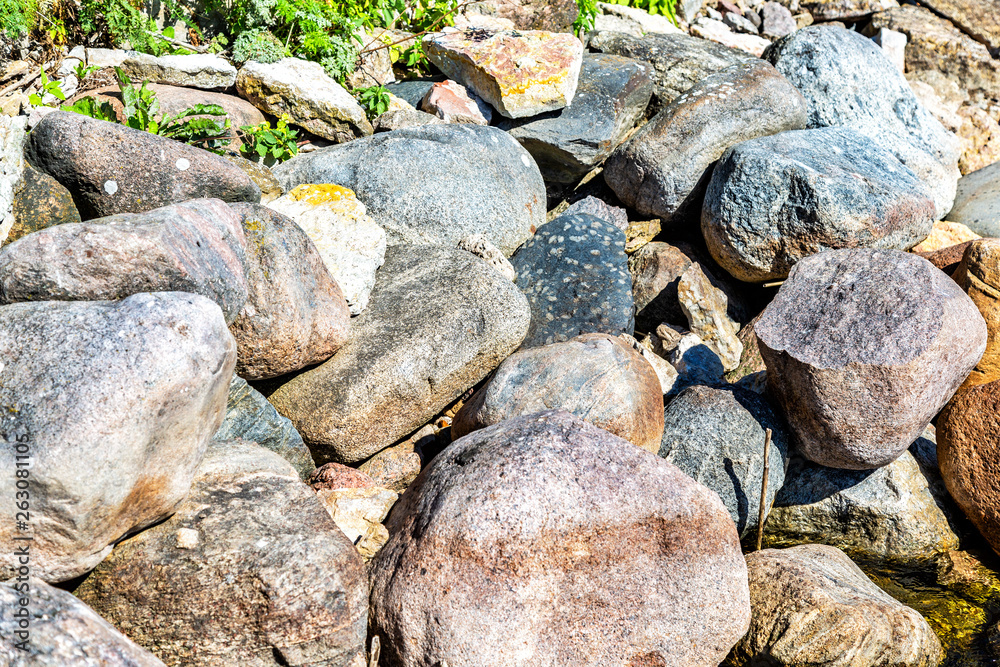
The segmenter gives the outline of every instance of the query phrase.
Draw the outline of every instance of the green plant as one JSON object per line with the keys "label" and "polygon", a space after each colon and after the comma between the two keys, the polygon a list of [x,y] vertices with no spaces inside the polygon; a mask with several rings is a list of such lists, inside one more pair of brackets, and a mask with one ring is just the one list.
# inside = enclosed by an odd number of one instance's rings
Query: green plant
{"label": "green plant", "polygon": [[246,31],[239,35],[234,42],[232,51],[233,59],[240,63],[252,60],[263,63],[273,63],[289,55],[284,45],[268,30],[260,28],[255,28]]}
{"label": "green plant", "polygon": [[97,71],[101,68],[97,66],[87,66],[81,61],[74,67],[74,73],[79,81],[83,81],[90,73]]}
{"label": "green plant", "polygon": [[169,50],[166,42],[160,38],[154,21],[145,15],[142,11],[127,0],[81,0],[79,15],[80,28],[97,42],[118,47],[128,41],[132,49],[156,55],[160,55]]}
{"label": "green plant", "polygon": [[355,71],[358,62],[359,52],[354,40],[350,38],[344,38],[334,35],[329,38],[329,55],[321,58],[320,62],[329,77],[342,84],[346,83],[346,78]]}
{"label": "green plant", "polygon": [[383,86],[378,85],[370,87],[356,90],[356,98],[360,105],[364,108],[369,119],[373,118],[386,112],[390,104],[390,96],[388,90]]}
{"label": "green plant", "polygon": [[87,96],[79,99],[71,105],[66,105],[61,107],[62,110],[76,113],[100,120],[111,122],[117,122],[117,116],[111,104],[107,102],[100,102],[95,98],[91,96]]}
{"label": "green plant", "polygon": [[0,0],[0,37],[11,42],[28,34],[35,24],[37,13],[37,0]]}
{"label": "green plant", "polygon": [[66,94],[62,91],[61,82],[49,79],[45,71],[45,67],[41,67],[40,72],[40,81],[43,91],[43,95],[33,94],[29,95],[29,103],[35,106],[43,106],[43,96],[46,93],[51,94],[61,101],[66,101]]}
{"label": "green plant", "polygon": [[286,113],[278,120],[275,128],[271,128],[270,123],[266,121],[258,125],[252,126],[241,126],[240,131],[240,137],[243,143],[240,150],[244,157],[251,158],[255,155],[266,161],[270,160],[281,162],[289,159],[298,153],[298,147],[296,141],[297,131],[288,127],[289,117]]}
{"label": "green plant", "polygon": [[594,27],[597,14],[597,0],[576,0],[578,5],[579,13],[572,26],[574,34],[578,35],[582,35],[591,31]]}

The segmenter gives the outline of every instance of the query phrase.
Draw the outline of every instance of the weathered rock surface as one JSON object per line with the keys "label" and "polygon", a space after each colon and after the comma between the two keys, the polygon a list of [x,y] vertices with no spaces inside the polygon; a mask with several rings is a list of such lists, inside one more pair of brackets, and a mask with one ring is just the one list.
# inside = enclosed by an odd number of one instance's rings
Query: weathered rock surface
{"label": "weathered rock surface", "polygon": [[[432,664],[495,666],[513,664],[717,665],[745,630],[749,614],[744,566],[734,525],[716,495],[664,461],[562,411],[550,411],[505,422],[462,437],[439,455],[404,495],[388,520],[390,540],[373,562],[371,631],[381,637],[385,663],[404,667]],[[573,628],[573,641],[566,641],[567,628]]]}
{"label": "weathered rock surface", "polygon": [[[692,35],[707,40],[744,52],[755,57],[759,58],[770,45],[770,41],[755,34],[734,31],[725,21],[702,16],[697,18],[690,28]],[[743,18],[741,14],[732,13],[731,22],[739,22],[745,30],[751,28],[753,24]]]}
{"label": "weathered rock surface", "polygon": [[701,229],[713,258],[734,277],[750,283],[784,279],[796,261],[827,249],[866,247],[907,250],[923,240],[931,232],[936,209],[925,184],[888,152],[862,135],[846,128],[831,127],[785,133],[751,140],[732,147],[722,156],[709,182],[702,211]]}
{"label": "weathered rock surface", "polygon": [[861,19],[873,13],[899,6],[897,0],[802,0],[798,5],[810,14],[815,21],[849,21]]}
{"label": "weathered rock surface", "polygon": [[262,111],[277,116],[287,112],[294,123],[321,137],[340,143],[371,134],[373,129],[361,107],[343,87],[327,75],[320,64],[296,58],[285,58],[275,63],[267,64],[249,60],[240,70],[235,83],[240,94]]}
{"label": "weathered rock surface", "polygon": [[433,124],[445,124],[444,120],[423,111],[408,109],[389,110],[376,119],[373,125],[375,133],[387,132]]}
{"label": "weathered rock surface", "polygon": [[15,188],[20,181],[26,167],[23,152],[27,137],[27,117],[0,115],[0,244],[6,238],[15,220],[13,213],[14,194]]}
{"label": "weathered rock surface", "polygon": [[690,331],[700,337],[712,350],[716,352],[726,371],[734,370],[739,364],[744,346],[737,336],[740,328],[738,323],[731,319],[728,314],[728,298],[724,291],[713,285],[698,263],[694,263],[686,269],[679,279],[677,285],[677,293],[680,306],[687,319]]}
{"label": "weathered rock surface", "polygon": [[364,558],[369,561],[388,540],[388,532],[382,523],[399,497],[395,491],[378,486],[369,476],[352,468],[335,463],[327,463],[312,474],[308,481],[336,524]]}
{"label": "weathered rock surface", "polygon": [[780,550],[769,549],[749,554],[747,559],[753,614],[749,631],[734,650],[735,664],[806,665],[828,665],[840,667],[867,667],[871,665],[898,665],[908,667],[934,667],[943,657],[940,641],[920,613],[898,602],[880,589],[840,550],[824,545],[804,545]]}
{"label": "weathered rock surface", "polygon": [[572,34],[541,31],[484,31],[471,30],[446,33],[435,33],[423,38],[423,47],[428,59],[450,78],[464,85],[506,117],[517,118],[536,115],[565,107],[572,101],[576,90],[582,62],[583,44]]}
{"label": "weathered rock surface", "polygon": [[[600,12],[599,16],[612,16],[624,22],[629,27],[623,31],[631,33],[632,28],[638,28],[638,35],[649,33],[681,34],[682,32],[670,19],[662,15],[652,14],[638,7],[601,2],[596,3]],[[682,3],[678,3],[678,10],[682,9]]]}
{"label": "weathered rock surface", "polygon": [[92,119],[76,113],[56,111],[47,115],[31,133],[26,149],[26,157],[34,167],[52,176],[69,190],[84,220],[121,213],[137,213],[197,198],[214,198],[229,202],[245,201],[256,202],[260,200],[260,188],[242,171],[222,158],[207,151],[176,141],[113,123]]}
{"label": "weathered rock surface", "polygon": [[170,519],[121,543],[75,593],[142,646],[151,647],[170,664],[323,665],[346,667],[363,663],[367,607],[365,574],[360,556],[328,514],[312,490],[299,479],[292,466],[276,455],[250,443],[213,441],[188,496]]}
{"label": "weathered rock surface", "polygon": [[470,4],[468,11],[480,11],[484,14],[512,21],[516,28],[524,30],[544,30],[558,32],[570,32],[579,12],[579,8],[573,0],[484,0]]}
{"label": "weathered rock surface", "polygon": [[799,28],[798,27],[795,20],[788,8],[777,2],[765,2],[760,10],[762,21],[761,34],[767,37],[780,38],[792,33]]}
{"label": "weathered rock surface", "polygon": [[453,247],[468,234],[483,233],[509,257],[545,220],[546,197],[543,180],[529,153],[507,134],[497,129],[470,125],[444,124],[403,129],[298,156],[273,170],[287,191],[300,184],[333,183],[353,190],[372,218],[386,231],[389,244],[433,244]]}
{"label": "weathered rock surface", "polygon": [[[104,559],[116,539],[168,517],[184,497],[207,444],[223,418],[228,384],[235,361],[235,346],[217,305],[193,293],[138,294],[117,303],[98,302],[72,303],[49,302],[14,304],[0,308],[0,405],[5,406],[0,421],[12,462],[15,453],[31,455],[31,573],[53,583],[82,575]],[[17,559],[12,549],[0,558],[0,577],[9,579],[17,570]],[[12,473],[0,482],[2,492],[15,498],[15,477]],[[0,532],[5,543],[14,545],[15,525],[11,521]]]}
{"label": "weathered rock surface", "polygon": [[932,231],[922,242],[910,250],[915,253],[928,253],[963,244],[981,237],[963,224],[943,220],[935,221]]}
{"label": "weathered rock surface", "polygon": [[261,189],[261,196],[260,203],[267,204],[283,194],[283,189],[269,168],[261,163],[254,162],[236,154],[226,154],[222,157],[245,173]]}
{"label": "weathered rock surface", "polygon": [[488,125],[492,117],[492,112],[487,104],[471,97],[468,91],[461,85],[454,81],[448,80],[433,85],[421,101],[420,109],[446,122],[453,123],[471,123],[481,125]]}
{"label": "weathered rock surface", "polygon": [[617,206],[610,205],[601,199],[588,195],[572,204],[562,212],[563,215],[580,214],[586,213],[598,218],[625,232],[629,227],[628,215],[625,209]]}
{"label": "weathered rock surface", "polygon": [[427,424],[402,443],[386,448],[358,466],[358,470],[367,475],[377,484],[401,494],[410,485],[420,472],[424,464],[450,442],[439,443],[433,425]]}
{"label": "weathered rock surface", "polygon": [[591,215],[562,215],[546,224],[514,254],[511,260],[517,275],[517,286],[527,297],[531,310],[531,324],[524,341],[524,348],[557,342],[564,342],[582,333],[632,334],[634,329],[634,310],[626,256],[624,252],[625,236],[619,229]]}
{"label": "weathered rock surface", "polygon": [[948,220],[963,224],[977,234],[987,237],[1000,237],[1000,164],[994,164],[966,175],[959,180],[954,206],[948,216]]}
{"label": "weathered rock surface", "polygon": [[364,460],[417,429],[490,372],[522,343],[531,313],[523,295],[495,269],[464,250],[428,246],[399,246],[389,249],[368,309],[353,322],[348,343],[329,361],[290,380],[268,398],[297,427],[318,463],[356,463]]}
{"label": "weathered rock surface", "polygon": [[237,80],[237,69],[221,56],[210,54],[172,55],[155,56],[130,50],[121,64],[121,69],[136,83],[146,81],[153,83],[194,88],[211,89],[222,89],[231,88]]}
{"label": "weathered rock surface", "polygon": [[727,68],[706,77],[671,102],[610,157],[603,172],[605,180],[623,202],[645,214],[667,220],[699,210],[714,164],[729,147],[747,140],[780,132],[804,128],[806,123],[806,102],[794,87],[768,63],[758,61]]}
{"label": "weathered rock surface", "polygon": [[802,455],[820,465],[858,470],[880,467],[892,462],[914,441],[962,383],[982,356],[986,343],[986,327],[973,301],[947,276],[921,257],[894,250],[833,250],[812,256],[798,263],[755,326],[760,352],[767,366],[769,389],[783,408]]}
{"label": "weathered rock surface", "polygon": [[81,218],[69,191],[51,176],[26,166],[21,179],[15,189],[12,209],[14,220],[5,241],[0,241],[0,245],[6,245],[30,233],[53,226],[66,223],[80,223]]}
{"label": "weathered rock surface", "polygon": [[972,299],[987,324],[987,338],[986,349],[982,357],[965,382],[965,386],[990,383],[1000,378],[1000,239],[975,239],[968,245],[961,262],[953,277]]}
{"label": "weathered rock surface", "polygon": [[459,241],[457,248],[465,250],[482,259],[495,268],[507,279],[514,282],[516,278],[516,274],[512,264],[496,246],[492,244],[484,234],[473,234]]}
{"label": "weathered rock surface", "polygon": [[246,240],[245,263],[248,288],[247,301],[230,327],[238,346],[237,374],[247,379],[254,380],[276,377],[324,361],[334,354],[347,340],[350,316],[348,305],[338,284],[330,274],[320,253],[307,234],[291,219],[266,207],[252,204],[238,204],[231,207],[239,217]]}
{"label": "weathered rock surface", "polygon": [[680,278],[693,262],[679,248],[663,242],[652,242],[643,246],[628,258],[628,264],[632,277],[632,290],[636,311],[636,326],[639,330],[650,332],[655,330],[658,325],[664,322],[677,325],[685,325],[687,320],[678,298],[678,285]]}

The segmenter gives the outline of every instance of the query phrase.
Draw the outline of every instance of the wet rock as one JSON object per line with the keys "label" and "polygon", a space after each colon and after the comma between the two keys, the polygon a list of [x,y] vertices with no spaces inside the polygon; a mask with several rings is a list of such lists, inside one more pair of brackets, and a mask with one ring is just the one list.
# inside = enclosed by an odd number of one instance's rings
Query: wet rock
{"label": "wet rock", "polygon": [[629,224],[626,209],[610,205],[596,197],[588,196],[573,203],[562,212],[563,215],[588,214],[598,218],[624,231],[628,230]]}
{"label": "wet rock", "polygon": [[[235,361],[235,346],[217,305],[193,293],[138,294],[118,302],[46,302],[17,304],[0,307],[0,361],[3,365],[0,405],[6,406],[0,419],[12,462],[16,453],[32,455],[31,484],[32,536],[31,573],[50,582],[66,581],[89,571],[111,551],[111,544],[127,534],[153,524],[170,515],[185,495],[208,442],[222,421],[228,384]],[[0,577],[9,579],[18,569],[13,549],[0,558]],[[0,490],[14,498],[16,479],[13,473],[0,481]],[[9,545],[16,532],[11,521],[0,533]]]}
{"label": "wet rock", "polygon": [[6,239],[1,245],[6,245],[33,232],[60,224],[81,222],[81,217],[68,190],[52,177],[26,165],[21,180],[15,188],[12,208],[14,220]]}
{"label": "wet rock", "polygon": [[493,245],[484,234],[473,234],[459,241],[457,248],[465,250],[479,257],[495,268],[506,278],[512,282],[517,278],[513,266],[500,250]]}
{"label": "wet rock", "polygon": [[[383,638],[383,660],[392,665],[473,664],[485,667],[529,660],[534,664],[650,664],[688,666],[718,664],[745,630],[749,612],[743,562],[734,525],[716,495],[688,478],[672,465],[562,411],[549,411],[504,422],[459,439],[438,456],[402,498],[388,521],[390,540],[373,562],[371,628]],[[576,628],[575,641],[565,641],[567,623]]]}
{"label": "wet rock", "polygon": [[237,77],[237,69],[221,56],[209,54],[172,55],[156,56],[129,50],[119,67],[136,83],[147,81],[154,83],[185,87],[207,89],[223,89],[230,88],[235,84]]}
{"label": "wet rock", "polygon": [[1000,237],[1000,164],[994,164],[964,176],[959,182],[954,206],[948,216],[948,220],[963,224],[977,234],[987,237]]}
{"label": "wet rock", "polygon": [[632,290],[636,311],[636,327],[643,331],[652,331],[663,322],[679,325],[686,324],[687,320],[678,298],[678,285],[680,278],[693,262],[678,248],[663,242],[649,242],[629,257],[628,264],[632,277]]}
{"label": "wet rock", "polygon": [[1000,239],[979,239],[971,242],[966,249],[960,265],[953,276],[954,280],[965,290],[975,304],[987,324],[987,338],[986,349],[982,357],[965,382],[965,386],[984,384],[1000,379]]}
{"label": "wet rock", "polygon": [[259,202],[261,190],[245,173],[219,156],[183,143],[113,123],[93,119],[74,113],[57,111],[47,115],[31,133],[26,149],[26,158],[36,168],[52,176],[70,191],[84,220],[121,213],[138,213],[198,198],[215,198],[228,202]]}
{"label": "wet rock", "polygon": [[521,344],[530,316],[527,303],[516,287],[486,263],[463,250],[428,246],[397,246],[388,250],[368,309],[352,323],[349,342],[329,361],[292,379],[268,397],[280,413],[290,418],[309,446],[316,462],[356,463],[366,459],[414,431],[484,377]]}
{"label": "wet rock", "polygon": [[517,286],[527,297],[531,310],[531,323],[524,341],[524,348],[564,341],[583,333],[605,333],[615,336],[621,333],[633,334],[634,320],[630,278],[624,251],[625,237],[620,230],[588,214],[559,216],[545,225],[510,258],[517,274]]}
{"label": "wet rock", "polygon": [[421,101],[421,110],[434,115],[445,122],[454,123],[471,123],[481,125],[488,125],[492,117],[492,112],[486,104],[473,98],[463,86],[450,80],[433,84]]}
{"label": "wet rock", "polygon": [[313,491],[298,478],[292,466],[276,455],[255,445],[237,442],[214,442],[192,485],[191,493],[170,519],[117,545],[112,555],[93,572],[75,593],[140,645],[153,648],[170,664],[326,665],[346,667],[363,662],[367,606],[366,579],[361,558],[325,510]]}
{"label": "wet rock", "polygon": [[27,165],[24,159],[23,152],[27,137],[27,118],[0,115],[0,244],[5,239],[14,222],[13,208],[15,188],[20,181],[23,173]]}
{"label": "wet rock", "polygon": [[334,183],[353,190],[370,215],[387,232],[389,244],[434,244],[452,247],[471,233],[483,233],[509,257],[545,220],[546,197],[543,180],[531,156],[516,141],[500,130],[470,125],[443,124],[403,129],[298,156],[273,170],[286,189],[308,183]]}
{"label": "wet rock", "polygon": [[712,257],[728,272],[741,281],[756,282],[784,279],[795,262],[826,249],[865,247],[907,250],[921,241],[933,230],[934,204],[924,183],[889,153],[865,137],[845,128],[834,127],[791,132],[755,139],[734,146],[723,155],[713,173],[705,196],[701,227]]}
{"label": "wet rock", "polygon": [[784,410],[802,456],[822,465],[857,470],[876,468],[894,461],[917,437],[958,388],[981,357],[986,344],[986,327],[972,301],[951,279],[921,257],[893,250],[833,250],[809,257],[796,265],[770,305],[766,308],[755,328],[761,354],[767,366],[769,390]]}

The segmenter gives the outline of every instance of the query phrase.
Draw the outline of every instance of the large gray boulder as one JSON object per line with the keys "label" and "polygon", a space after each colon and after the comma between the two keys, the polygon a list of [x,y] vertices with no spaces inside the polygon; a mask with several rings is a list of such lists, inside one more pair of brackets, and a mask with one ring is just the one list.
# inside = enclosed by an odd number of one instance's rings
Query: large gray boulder
{"label": "large gray boulder", "polygon": [[716,495],[654,455],[562,411],[548,411],[506,421],[462,437],[438,455],[403,496],[388,519],[389,541],[372,562],[371,631],[382,639],[382,663],[387,667],[438,665],[664,665],[683,667],[717,665],[746,630],[749,613],[745,567],[734,525]]}
{"label": "large gray boulder", "polygon": [[483,233],[508,256],[545,222],[546,196],[542,177],[530,154],[506,133],[495,128],[464,124],[442,124],[402,129],[303,154],[272,170],[286,191],[301,184],[332,183],[352,189],[369,214],[386,232],[389,244],[432,244],[452,247],[469,234]]}
{"label": "large gray boulder", "polygon": [[[220,425],[225,408],[228,385],[236,359],[236,347],[217,305],[202,296],[182,293],[137,294],[118,302],[47,302],[14,304],[0,308],[0,405],[9,406],[0,413],[0,430],[7,435],[4,448],[13,463],[15,454],[32,456],[33,464],[29,471],[31,517],[22,528],[10,520],[0,530],[0,537],[6,545],[17,535],[31,535],[31,573],[49,582],[66,581],[87,572],[104,559],[117,539],[167,518],[186,495],[209,440]],[[8,578],[17,572],[17,558],[11,548],[0,557],[0,577]],[[13,473],[0,479],[0,493],[15,499],[17,477]]]}

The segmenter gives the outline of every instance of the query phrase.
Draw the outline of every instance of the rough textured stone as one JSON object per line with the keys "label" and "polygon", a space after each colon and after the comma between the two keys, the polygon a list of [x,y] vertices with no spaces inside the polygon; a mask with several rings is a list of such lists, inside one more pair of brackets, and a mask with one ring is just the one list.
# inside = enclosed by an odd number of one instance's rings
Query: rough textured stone
{"label": "rough textured stone", "polygon": [[231,208],[240,218],[246,241],[245,264],[249,297],[230,328],[238,345],[237,373],[246,379],[257,380],[279,376],[324,361],[334,354],[347,340],[350,312],[340,288],[328,270],[320,253],[307,234],[291,219],[264,206],[238,203]]}
{"label": "rough textured stone", "polygon": [[1000,125],[991,114],[975,106],[965,105],[958,110],[957,115],[962,121],[957,134],[962,144],[962,154],[959,160],[959,170],[964,175],[994,163],[1000,161]]}
{"label": "rough textured stone", "polygon": [[755,326],[759,347],[767,367],[769,389],[784,409],[802,455],[824,466],[861,470],[884,466],[895,459],[912,443],[963,382],[982,355],[986,342],[986,327],[972,300],[946,275],[918,256],[896,251],[870,250],[833,250],[810,257],[797,264]]}
{"label": "rough textured stone", "polygon": [[445,121],[433,115],[422,111],[406,109],[389,110],[375,119],[374,128],[375,133],[387,132],[433,124],[444,124]]}
{"label": "rough textured stone", "polygon": [[848,21],[860,19],[873,13],[899,6],[897,0],[801,0],[799,4],[801,8],[809,13],[815,21]]}
{"label": "rough textured stone", "polygon": [[250,443],[213,442],[187,497],[170,519],[121,543],[75,593],[142,646],[151,647],[171,665],[212,664],[259,666],[312,666],[351,667],[363,661],[367,610],[366,579],[361,559],[314,494],[282,458]]}
{"label": "rough textured stone", "polygon": [[971,240],[960,244],[941,249],[936,251],[918,254],[928,260],[935,266],[949,275],[953,275],[961,261],[967,248],[971,244]]}
{"label": "rough textured stone", "polygon": [[558,32],[570,32],[579,12],[578,5],[572,0],[485,0],[470,4],[467,11],[480,11],[485,14],[512,21],[516,28],[524,30],[544,30]]}
{"label": "rough textured stone", "polygon": [[458,81],[496,109],[501,115],[511,118],[531,116],[565,107],[572,101],[576,91],[582,61],[583,45],[576,37],[568,33],[469,30],[446,33],[435,33],[423,38],[423,47],[428,59],[450,78]]}
{"label": "rough textured stone", "polygon": [[705,344],[700,337],[692,333],[687,333],[678,336],[679,340],[666,352],[667,359],[676,369],[678,376],[670,392],[665,398],[675,396],[684,389],[693,385],[716,386],[723,386],[727,384],[724,378],[724,368],[716,352]]}
{"label": "rough textured stone", "polygon": [[911,171],[878,145],[849,129],[835,127],[790,132],[754,139],[734,146],[722,156],[710,179],[702,212],[701,228],[712,257],[728,272],[741,281],[756,282],[784,279],[795,263],[812,254],[828,249],[864,247],[907,250],[924,239],[932,230],[935,209],[926,187]]}
{"label": "rough textured stone", "polygon": [[770,41],[755,34],[747,34],[733,31],[724,21],[701,16],[691,26],[691,35],[707,40],[744,52],[755,57],[759,58],[770,45]]}
{"label": "rough textured stone", "polygon": [[661,394],[666,395],[671,393],[678,377],[678,372],[672,365],[653,351],[650,337],[644,338],[642,343],[629,334],[621,334],[617,337],[624,341],[641,355],[651,366],[659,382]]}
{"label": "rough textured stone", "polygon": [[871,39],[880,46],[885,56],[891,61],[898,71],[905,72],[905,49],[907,37],[902,33],[884,28],[880,28]]}
{"label": "rough textured stone", "polygon": [[495,269],[464,250],[422,246],[398,246],[388,251],[368,309],[352,324],[349,342],[330,360],[296,377],[268,397],[280,413],[291,419],[320,464],[332,461],[349,464],[363,461],[418,428],[488,374],[522,342],[531,315],[523,295]]}
{"label": "rough textured stone", "polygon": [[[377,485],[383,486],[401,494],[418,475],[423,467],[440,449],[434,426],[426,425],[404,442],[385,449],[358,466],[359,471],[371,477]],[[450,444],[450,440],[443,445]]]}
{"label": "rough textured stone", "polygon": [[680,306],[687,319],[690,331],[700,337],[712,350],[716,352],[726,371],[734,370],[739,364],[744,346],[737,336],[739,324],[731,319],[727,313],[728,299],[725,292],[713,285],[697,262],[689,266],[680,277],[677,284],[677,293]]}
{"label": "rough textured stone", "polygon": [[944,217],[951,208],[959,175],[957,163],[960,152],[959,143],[917,100],[902,74],[872,41],[855,32],[836,27],[823,25],[804,28],[775,43],[764,56],[803,94],[809,105],[809,127],[841,126],[855,130],[890,152],[920,178],[932,193],[936,208],[936,218]]}
{"label": "rough textured stone", "polygon": [[687,319],[678,299],[678,285],[680,278],[693,262],[677,247],[661,242],[652,242],[643,246],[629,257],[628,264],[632,277],[632,290],[636,311],[636,327],[643,331],[654,331],[658,325],[664,322],[677,325],[686,324]]}
{"label": "rough textured stone", "polygon": [[974,232],[986,237],[1000,237],[1000,162],[968,174],[959,180],[954,206],[948,216],[949,221],[962,223]]}
{"label": "rough textured stone", "polygon": [[563,211],[562,215],[582,214],[586,213],[598,218],[625,232],[629,227],[628,215],[625,209],[617,206],[613,206],[596,197],[588,195],[572,204]]}
{"label": "rough textured stone", "polygon": [[371,631],[381,637],[385,664],[402,667],[440,664],[494,666],[514,664],[563,665],[587,664],[696,666],[718,664],[745,630],[749,614],[744,566],[735,527],[717,496],[666,462],[564,412],[550,411],[501,423],[459,439],[438,456],[402,498],[387,522],[391,538],[373,563]]}
{"label": "rough textured stone", "polygon": [[262,111],[277,116],[287,112],[294,123],[321,137],[337,142],[346,142],[358,137],[372,134],[373,130],[362,108],[342,86],[328,76],[320,64],[296,58],[285,58],[275,63],[265,64],[250,60],[240,69],[236,83],[239,93]]}
{"label": "rough textured stone", "polygon": [[880,589],[841,551],[825,545],[804,545],[782,550],[766,549],[746,556],[753,613],[749,631],[734,650],[737,664],[765,664],[790,667],[794,665],[828,665],[832,667],[868,667],[874,665],[897,665],[901,667],[935,667],[943,657],[941,643],[920,613],[898,602]]}
{"label": "rough textured stone", "polygon": [[976,41],[984,45],[994,53],[1000,50],[1000,16],[995,5],[987,0],[926,0],[923,5],[951,22]]}
{"label": "rough textured stone", "polygon": [[14,222],[13,208],[15,187],[20,181],[26,165],[23,155],[23,150],[27,137],[27,118],[0,115],[0,244],[5,239]]}
{"label": "rough textured stone", "polygon": [[967,247],[960,265],[953,276],[955,280],[966,292],[975,304],[987,324],[987,337],[986,350],[966,381],[966,385],[986,384],[1000,378],[1000,239],[992,239],[973,240]]}
{"label": "rough textured stone", "polygon": [[789,10],[783,5],[776,2],[765,2],[760,10],[762,21],[761,34],[768,37],[776,38],[780,38],[792,33],[798,29],[794,18]]}
{"label": "rough textured stone", "polygon": [[260,203],[267,204],[283,194],[283,189],[269,168],[264,164],[251,161],[239,155],[225,153],[222,157],[245,173],[261,189],[261,196]]}
{"label": "rough textured stone", "polygon": [[315,468],[311,455],[303,440],[289,420],[279,414],[263,395],[247,384],[244,379],[234,375],[230,383],[225,416],[213,439],[222,441],[239,439],[254,443],[277,454],[290,463],[304,480]]}
{"label": "rough textured stone", "polygon": [[524,347],[563,342],[583,333],[632,334],[634,329],[634,309],[624,248],[625,238],[620,230],[591,215],[581,214],[559,217],[540,228],[536,234],[521,247],[511,260],[517,274],[517,286],[527,296],[531,311],[531,324],[524,341]]}
{"label": "rough textured stone", "polygon": [[116,300],[136,293],[173,291],[200,294],[216,302],[222,309],[228,323],[233,323],[248,300],[248,286],[244,268],[246,240],[238,216],[220,200],[193,200],[138,214],[123,214],[76,224],[64,224],[42,230],[0,250],[0,303],[40,300],[78,301]]}
{"label": "rough textured stone", "polygon": [[597,2],[599,10],[605,14],[615,16],[639,27],[640,34],[647,33],[681,34],[684,32],[665,16],[652,14],[638,7],[601,2]]}
{"label": "rough textured stone", "polygon": [[500,250],[493,245],[484,234],[473,234],[459,241],[457,248],[465,250],[479,257],[497,269],[504,277],[513,282],[517,279],[513,266]]}
{"label": "rough textured stone", "polygon": [[[0,583],[0,602],[5,612],[0,618],[0,631],[7,640],[0,647],[0,660],[6,665],[24,667],[165,667],[163,663],[152,654],[135,644],[73,595],[48,585],[42,580],[33,577],[20,581],[14,580]],[[29,601],[26,607],[28,626],[20,626],[19,619],[14,617],[20,601],[25,599]],[[27,650],[20,650],[17,645],[21,640],[18,633],[24,633]]]}
{"label": "rough textured stone", "polygon": [[691,386],[679,393],[666,407],[664,414],[664,432],[658,451],[659,455],[699,482],[718,493],[733,519],[742,537],[757,529],[761,496],[765,429],[770,428],[772,432],[765,517],[784,482],[789,447],[786,424],[766,399],[752,392],[734,387],[715,388],[704,386]]}
{"label": "rough textured stone", "polygon": [[439,76],[440,77],[429,79],[419,79],[395,82],[386,86],[386,89],[393,95],[402,99],[415,108],[419,108],[421,101],[433,85],[438,81],[443,81],[445,77]]}
{"label": "rough textured stone", "polygon": [[445,122],[454,123],[471,123],[481,125],[488,125],[492,117],[492,112],[486,104],[471,97],[467,90],[455,81],[449,80],[433,84],[421,101],[421,110],[434,115]]}
{"label": "rough textured stone", "polygon": [[[362,28],[355,32],[354,43],[359,47],[358,65],[354,71],[346,77],[346,82],[350,89],[364,88],[389,84],[395,82],[395,77],[392,66],[392,56],[389,49],[381,48],[387,43],[394,43],[398,39],[392,32],[379,28],[370,33],[366,29]],[[398,45],[401,50],[405,49],[406,45]]]}
{"label": "rough textured stone", "polygon": [[33,232],[60,224],[81,222],[81,217],[68,190],[52,177],[27,166],[14,192],[13,209],[14,221],[6,238],[0,245],[5,245]]}
{"label": "rough textured stone", "polygon": [[977,239],[982,238],[963,224],[946,221],[936,221],[929,236],[910,250],[915,253],[929,253]]}
{"label": "rough textured stone", "polygon": [[607,334],[586,334],[567,341],[519,351],[502,362],[489,381],[470,398],[456,416],[451,429],[452,437],[456,438],[499,422],[549,409],[561,409],[651,452],[658,451],[662,434],[663,404],[659,381],[651,365],[625,341]]}
{"label": "rough textured stone", "polygon": [[233,86],[237,78],[237,69],[225,59],[220,56],[212,54],[200,54],[155,56],[130,50],[119,66],[136,83],[146,81],[153,83],[204,89],[225,89]]}
{"label": "rough textured stone", "polygon": [[377,486],[370,477],[349,467],[334,463],[328,463],[315,471],[308,481],[336,524],[366,560],[371,559],[390,537],[382,523],[399,497],[394,491]]}
{"label": "rough textured stone", "polygon": [[609,158],[604,171],[604,179],[622,201],[644,214],[670,220],[676,216],[685,217],[698,210],[715,163],[729,147],[753,138],[806,127],[806,102],[794,87],[769,64],[758,61],[728,68],[707,77],[672,101]]}
{"label": "rough textured stone", "polygon": [[469,234],[483,233],[509,257],[545,220],[546,197],[543,180],[531,156],[516,141],[500,130],[470,125],[445,124],[403,129],[298,156],[273,170],[286,189],[309,183],[333,183],[352,189],[376,222],[386,230],[389,244],[434,244],[452,247]]}
{"label": "rough textured stone", "polygon": [[546,181],[561,183],[574,183],[600,163],[621,143],[645,112],[653,90],[651,65],[627,58],[605,54],[585,54],[575,97],[569,105],[558,111],[538,117],[503,125],[534,157]]}
{"label": "rough textured stone", "polygon": [[[209,439],[222,421],[228,384],[235,361],[235,346],[217,305],[193,293],[138,294],[116,303],[100,302],[69,303],[51,302],[15,304],[0,308],[0,406],[0,427],[7,436],[5,449],[13,462],[15,452],[31,454],[31,573],[53,583],[82,575],[104,559],[116,539],[168,517],[184,497]],[[0,557],[0,577],[9,579],[17,570],[17,558],[12,550]],[[0,480],[0,491],[15,498],[15,475]],[[0,532],[5,544],[14,544],[15,526],[11,521]]]}
{"label": "rough textured stone", "polygon": [[375,273],[384,260],[386,247],[386,233],[367,213],[365,205],[358,200],[353,191],[337,185],[299,185],[286,194],[270,203],[267,207],[290,219],[307,235],[318,252],[324,265],[343,293],[352,315],[360,314],[367,306],[370,293],[375,283]]}
{"label": "rough textured stone", "polygon": [[26,150],[26,158],[36,168],[52,176],[71,192],[83,220],[121,213],[137,213],[197,198],[215,198],[230,202],[244,201],[259,202],[261,189],[242,171],[219,156],[183,143],[113,123],[92,119],[76,113],[56,111],[47,115],[31,133]]}

